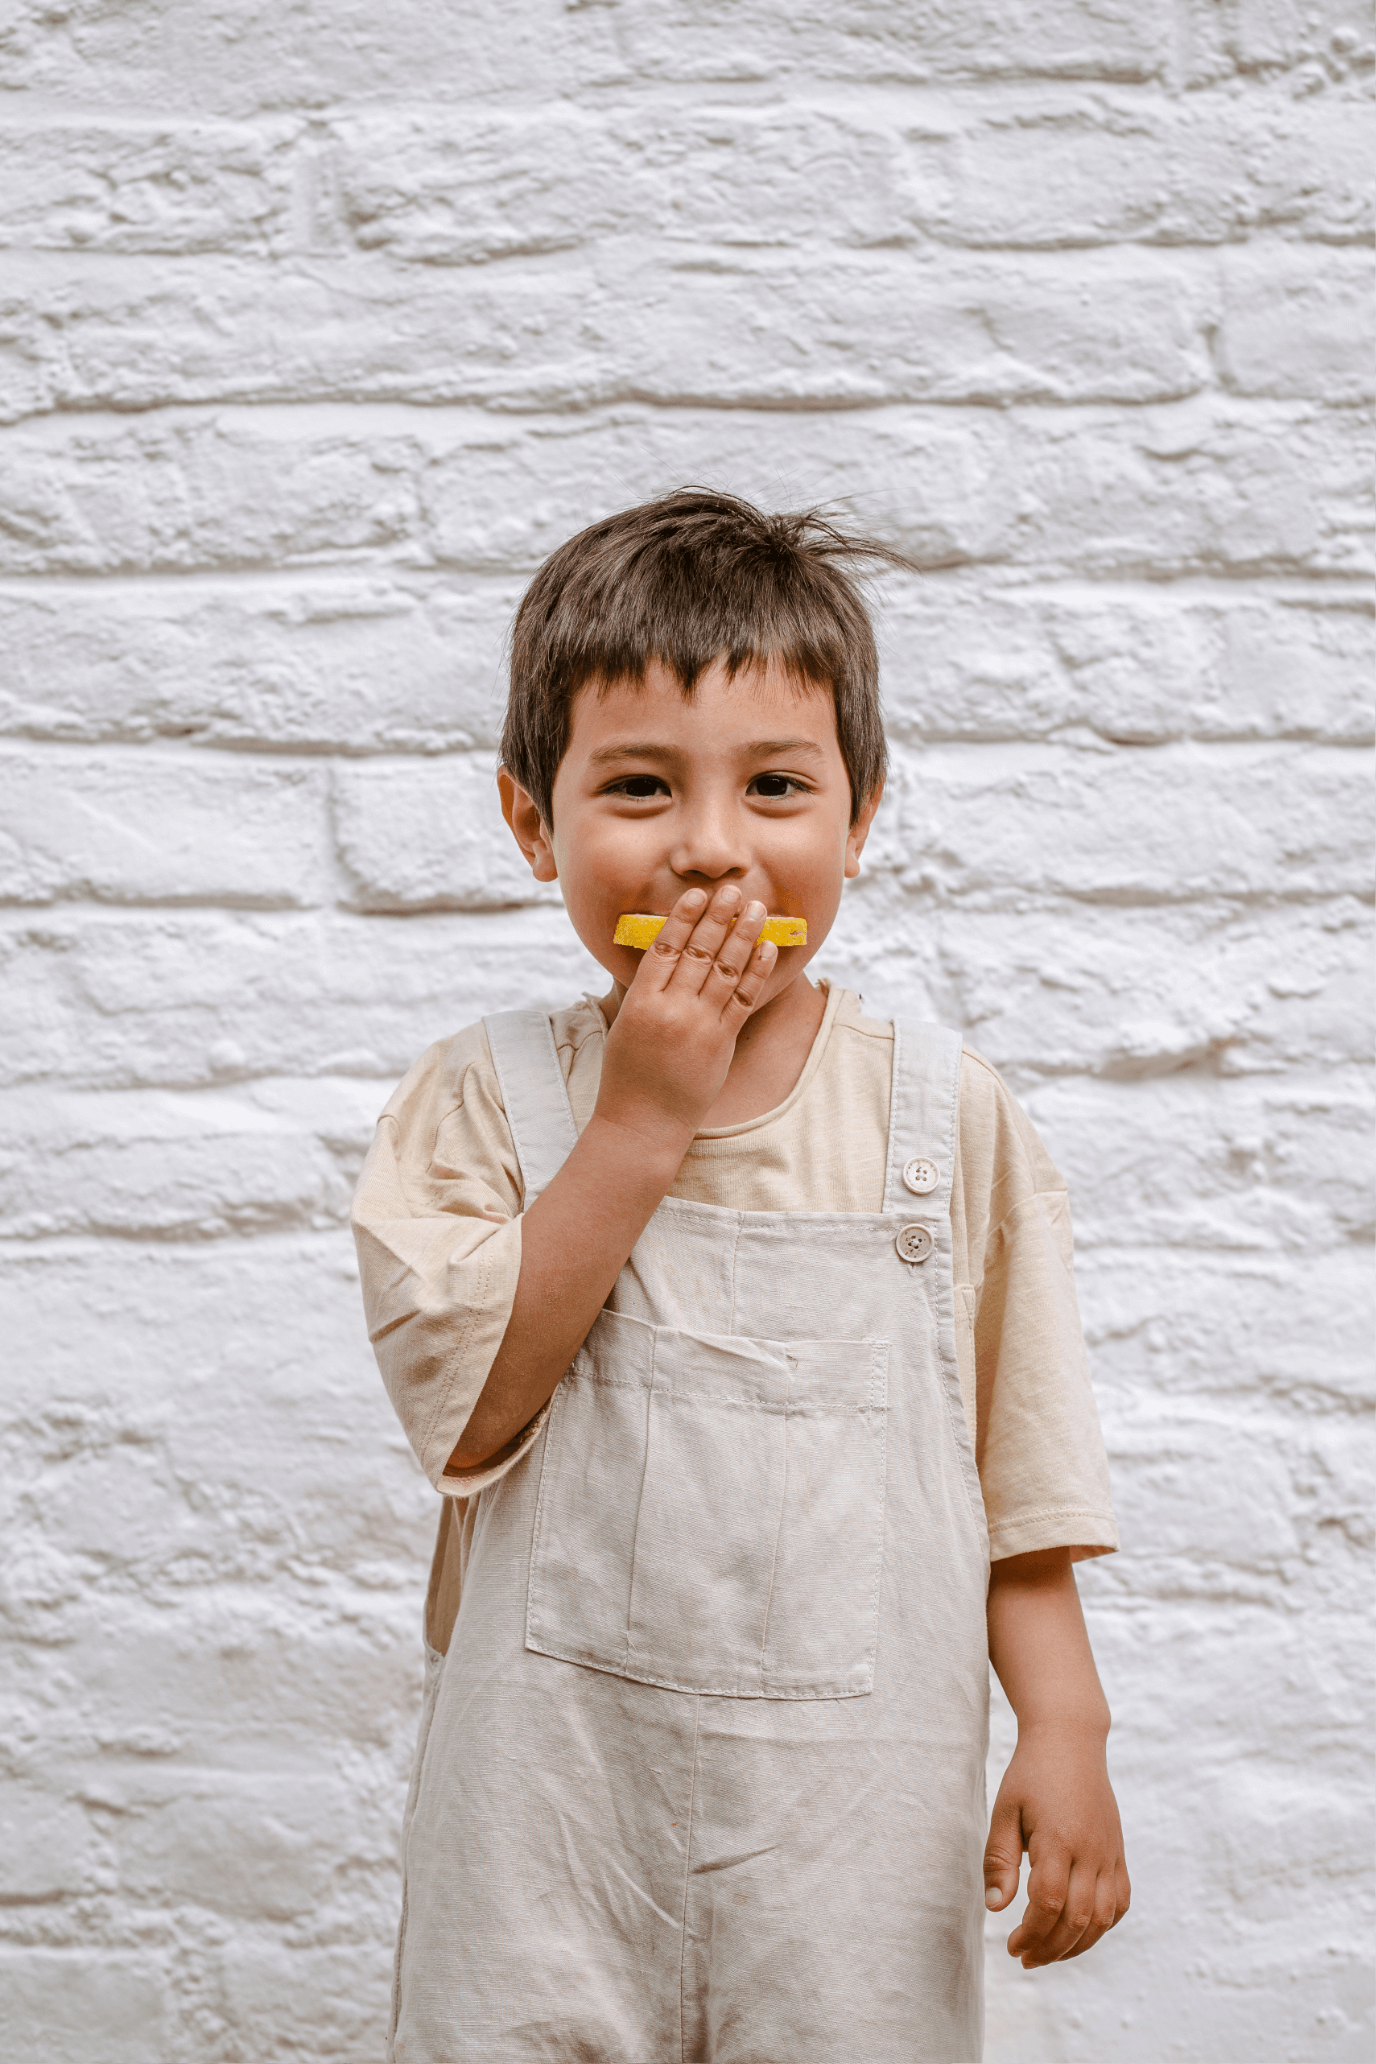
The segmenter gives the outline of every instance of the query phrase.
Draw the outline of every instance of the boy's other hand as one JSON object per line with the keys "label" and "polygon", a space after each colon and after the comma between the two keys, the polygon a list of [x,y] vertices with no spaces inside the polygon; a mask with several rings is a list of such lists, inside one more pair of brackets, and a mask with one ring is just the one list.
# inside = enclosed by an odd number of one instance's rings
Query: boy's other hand
{"label": "boy's other hand", "polygon": [[993,1810],[984,1861],[986,1904],[995,1911],[1005,1910],[1017,1893],[1023,1848],[1030,1860],[1026,1910],[1008,1939],[1007,1950],[1028,1969],[1077,1956],[1093,1946],[1128,1910],[1130,1892],[1119,1813],[1107,1772],[1103,1735],[1051,1725],[1020,1730],[1017,1748],[1005,1772]]}
{"label": "boy's other hand", "polygon": [[1027,1969],[1082,1954],[1127,1912],[1130,1894],[1120,1819],[1107,1771],[1106,1747],[1110,1718],[1086,1633],[1068,1546],[996,1560],[991,1568],[988,1607],[990,1657],[1019,1720],[1018,1742],[995,1801],[984,1860],[986,1905],[1003,1912],[1016,1896],[1023,1849],[1030,1857],[1027,1909],[1008,1940],[1008,1949]]}
{"label": "boy's other hand", "polygon": [[731,1065],[738,1034],[760,998],[777,957],[777,947],[758,938],[767,913],[762,902],[744,903],[735,884],[726,884],[710,893],[691,888],[678,899],[660,933],[645,953],[609,1030],[596,1109],[599,1117],[641,1134],[652,1146],[676,1147],[678,1158],[722,1088]]}

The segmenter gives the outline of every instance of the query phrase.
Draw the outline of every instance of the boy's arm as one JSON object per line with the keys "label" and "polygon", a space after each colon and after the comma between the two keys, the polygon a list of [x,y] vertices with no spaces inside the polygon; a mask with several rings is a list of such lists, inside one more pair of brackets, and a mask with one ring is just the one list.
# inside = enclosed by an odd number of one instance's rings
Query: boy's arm
{"label": "boy's arm", "polygon": [[1007,1947],[1027,1969],[1077,1955],[1090,1947],[1127,1912],[1130,1895],[1118,1809],[1108,1777],[1105,1751],[1111,1716],[1097,1675],[1066,1547],[999,1560],[992,1567],[987,1607],[990,1658],[1018,1718],[1018,1742],[995,1801],[985,1856],[986,1905],[997,1911],[1007,1906],[1017,1892],[1023,1848],[1031,1861],[1026,1910]]}
{"label": "boy's arm", "polygon": [[505,1446],[542,1408],[588,1333],[640,1233],[671,1186],[695,1131],[725,1082],[739,1031],[758,999],[778,954],[774,944],[757,940],[767,912],[761,903],[742,906],[739,889],[728,883],[708,898],[701,890],[686,891],[643,959],[609,1032],[595,1112],[560,1171],[523,1217],[520,1271],[514,1303],[503,1341],[449,1465],[453,1470],[479,1466]]}

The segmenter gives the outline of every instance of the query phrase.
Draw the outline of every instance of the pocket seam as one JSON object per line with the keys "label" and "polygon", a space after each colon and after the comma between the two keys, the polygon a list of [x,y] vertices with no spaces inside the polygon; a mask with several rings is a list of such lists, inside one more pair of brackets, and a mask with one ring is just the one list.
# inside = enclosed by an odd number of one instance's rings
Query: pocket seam
{"label": "pocket seam", "polygon": [[878,1551],[875,1557],[874,1574],[870,1604],[872,1632],[868,1656],[871,1687],[877,1666],[877,1652],[884,1557],[885,1523],[887,1496],[887,1438],[889,1422],[887,1395],[887,1371],[889,1344],[873,1342],[871,1354],[871,1389],[882,1388],[881,1423],[880,1427],[877,1514]]}
{"label": "pocket seam", "polygon": [[631,1656],[631,1619],[635,1596],[635,1575],[639,1544],[640,1520],[649,1466],[649,1413],[654,1395],[660,1329],[656,1325],[651,1331],[650,1348],[649,1384],[640,1386],[646,1393],[646,1414],[645,1433],[635,1513],[631,1531],[630,1562],[626,1592],[626,1614],[623,1635],[621,1673],[625,1676],[629,1672]]}

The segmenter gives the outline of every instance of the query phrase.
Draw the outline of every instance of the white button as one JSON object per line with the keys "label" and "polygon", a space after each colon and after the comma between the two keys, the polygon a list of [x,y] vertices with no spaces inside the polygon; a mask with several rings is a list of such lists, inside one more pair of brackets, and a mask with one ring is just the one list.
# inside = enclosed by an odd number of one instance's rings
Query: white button
{"label": "white button", "polygon": [[911,1224],[903,1227],[896,1237],[896,1248],[901,1258],[906,1262],[917,1264],[925,1261],[931,1253],[933,1244],[931,1232],[925,1225]]}
{"label": "white button", "polygon": [[903,1171],[903,1182],[910,1192],[917,1194],[926,1194],[937,1188],[942,1177],[939,1164],[925,1157],[916,1157],[908,1161]]}

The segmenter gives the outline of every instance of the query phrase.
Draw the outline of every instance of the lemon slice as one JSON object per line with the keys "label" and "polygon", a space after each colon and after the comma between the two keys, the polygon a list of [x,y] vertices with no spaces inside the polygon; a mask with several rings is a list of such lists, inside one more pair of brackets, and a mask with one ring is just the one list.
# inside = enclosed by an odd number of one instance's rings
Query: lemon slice
{"label": "lemon slice", "polygon": [[[618,918],[613,943],[642,950],[649,947],[667,920],[664,916],[653,914],[624,914]],[[807,921],[802,918],[786,916],[768,916],[759,936],[781,947],[803,945],[807,940]]]}

